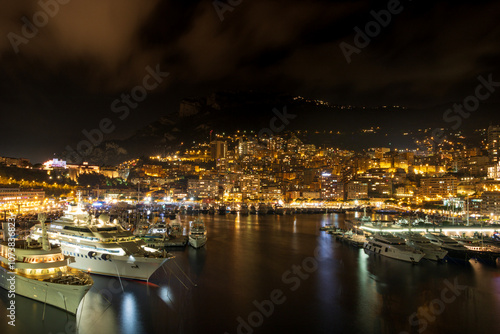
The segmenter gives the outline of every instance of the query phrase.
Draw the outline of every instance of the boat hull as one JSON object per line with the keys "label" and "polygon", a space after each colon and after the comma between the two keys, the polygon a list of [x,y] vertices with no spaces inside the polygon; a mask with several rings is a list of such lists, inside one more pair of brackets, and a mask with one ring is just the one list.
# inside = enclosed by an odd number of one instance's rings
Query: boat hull
{"label": "boat hull", "polygon": [[417,263],[423,258],[424,254],[415,252],[409,252],[392,249],[391,247],[379,247],[369,242],[364,244],[364,249],[372,253],[391,258],[407,262],[413,263]]}
{"label": "boat hull", "polygon": [[435,248],[431,246],[429,247],[417,245],[412,242],[408,242],[407,244],[414,249],[420,251],[424,253],[424,257],[422,258],[434,261],[441,261],[444,259],[448,252],[446,250],[440,249],[435,249]]}
{"label": "boat hull", "polygon": [[204,246],[206,244],[207,238],[195,238],[189,237],[189,244],[194,248],[200,248]]}
{"label": "boat hull", "polygon": [[10,290],[10,281],[8,279],[15,277],[15,291],[16,295],[20,295],[40,302],[48,304],[66,311],[72,314],[76,314],[81,301],[90,289],[92,285],[71,285],[54,283],[32,279],[20,275],[14,274],[14,275],[4,268],[0,266],[0,286],[6,290]]}
{"label": "boat hull", "polygon": [[429,260],[438,261],[442,261],[445,257],[447,254],[447,252],[443,250],[444,251],[439,251],[426,249],[422,247],[423,248],[417,249],[425,253],[424,258]]}
{"label": "boat hull", "polygon": [[76,250],[76,248],[63,244],[61,247],[64,255],[75,257],[75,262],[69,264],[70,267],[94,274],[104,275],[136,280],[142,280],[147,281],[151,275],[165,263],[170,258],[168,257],[161,258],[149,257],[144,257],[122,256],[111,255],[109,259],[105,260],[99,255],[90,258],[86,252],[83,253]]}

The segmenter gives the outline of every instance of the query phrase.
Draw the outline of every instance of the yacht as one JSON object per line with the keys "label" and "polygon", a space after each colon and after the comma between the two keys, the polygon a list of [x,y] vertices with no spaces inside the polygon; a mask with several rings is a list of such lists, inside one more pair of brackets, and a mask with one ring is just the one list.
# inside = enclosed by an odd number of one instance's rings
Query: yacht
{"label": "yacht", "polygon": [[205,226],[204,222],[200,219],[198,218],[194,220],[196,221],[191,222],[191,225],[189,235],[189,243],[192,247],[196,248],[200,248],[204,246],[206,244],[207,238]]}
{"label": "yacht", "polygon": [[497,245],[488,242],[478,238],[465,237],[461,236],[451,236],[451,238],[467,248],[467,249],[477,251],[484,251],[488,250],[491,251],[498,252],[500,251],[500,247]]}
{"label": "yacht", "polygon": [[364,245],[367,241],[366,237],[364,235],[360,235],[351,231],[347,231],[347,232],[341,234],[337,234],[337,239],[338,239],[356,247],[363,247]]}
{"label": "yacht", "polygon": [[132,230],[133,234],[139,237],[140,237],[147,234],[150,228],[150,225],[148,221],[144,219],[145,220],[140,220],[137,224],[137,228],[135,228]]}
{"label": "yacht", "polygon": [[[326,231],[328,234],[338,237],[336,238],[339,238],[344,235],[345,231],[339,228],[336,228]],[[362,244],[361,246],[363,246]]]}
{"label": "yacht", "polygon": [[430,260],[439,261],[443,260],[448,252],[440,247],[430,242],[430,240],[420,234],[416,233],[409,233],[404,235],[406,239],[406,244],[411,247],[424,253],[424,258]]}
{"label": "yacht", "polygon": [[436,245],[447,251],[447,255],[452,258],[467,260],[470,258],[469,253],[467,248],[451,238],[441,233],[427,233],[423,236],[428,239],[431,243]]}
{"label": "yacht", "polygon": [[357,220],[361,226],[373,226],[373,222],[371,218],[371,217],[366,214],[366,207],[364,207],[363,212],[363,216]]}
{"label": "yacht", "polygon": [[69,267],[72,258],[64,255],[60,248],[51,248],[48,239],[45,225],[43,222],[42,243],[34,242],[29,237],[25,240],[18,240],[7,242],[7,233],[3,232],[4,238],[0,245],[0,286],[10,292],[14,292],[15,286],[15,294],[23,296],[64,310],[72,314],[76,314],[80,303],[93,284],[92,278],[84,272]]}
{"label": "yacht", "polygon": [[463,246],[468,249],[469,253],[469,257],[486,263],[496,263],[497,259],[500,258],[500,249],[499,245],[492,243],[485,242],[481,239],[475,238],[462,237],[458,236],[459,237],[452,237],[452,239],[456,241]]}
{"label": "yacht", "polygon": [[365,250],[391,258],[405,261],[414,263],[418,263],[424,256],[424,253],[418,250],[416,250],[406,245],[405,240],[391,235],[385,234],[376,234],[365,243],[364,246]]}
{"label": "yacht", "polygon": [[335,230],[336,228],[337,227],[333,224],[326,224],[322,226],[321,226],[319,230],[322,231],[326,231]]}
{"label": "yacht", "polygon": [[151,226],[151,227],[148,231],[149,234],[168,234],[170,230],[170,226],[167,224],[163,222],[159,222],[155,224]]}
{"label": "yacht", "polygon": [[[50,223],[48,230],[49,241],[53,244],[61,247],[64,255],[74,257],[76,261],[69,265],[76,269],[87,271],[91,273],[122,278],[148,281],[151,275],[173,256],[165,251],[161,252],[147,246],[145,242],[121,226],[116,220],[110,223],[108,214],[101,214],[98,220],[90,216],[80,205],[74,206],[69,206],[61,218]],[[38,224],[31,228],[31,237],[36,240],[42,236],[42,226]]]}
{"label": "yacht", "polygon": [[173,236],[178,236],[183,235],[183,230],[182,226],[179,221],[175,221],[170,223],[171,228],[170,233]]}
{"label": "yacht", "polygon": [[187,243],[187,236],[183,236],[182,233],[181,226],[179,222],[172,223],[172,225],[175,225],[175,234],[174,231],[174,227],[170,226],[170,225],[163,222],[159,222],[151,226],[151,227],[146,234],[140,236],[141,239],[146,242],[146,245],[151,248],[162,250],[168,247],[185,246]]}

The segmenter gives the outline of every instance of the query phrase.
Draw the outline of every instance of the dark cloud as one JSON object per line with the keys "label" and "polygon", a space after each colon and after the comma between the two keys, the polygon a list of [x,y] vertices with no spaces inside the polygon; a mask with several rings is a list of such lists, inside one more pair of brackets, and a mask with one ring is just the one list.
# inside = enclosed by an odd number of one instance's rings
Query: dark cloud
{"label": "dark cloud", "polygon": [[[328,100],[334,103],[366,104],[370,105],[397,104],[428,106],[462,99],[474,89],[477,75],[492,73],[499,78],[498,59],[500,52],[500,3],[492,1],[402,1],[403,10],[358,54],[352,54],[352,62],[348,64],[339,46],[340,42],[353,43],[355,25],[361,28],[373,18],[369,11],[387,8],[388,1],[264,0],[244,0],[231,11],[226,11],[222,22],[211,1],[123,0],[69,0],[28,43],[19,45],[19,53],[15,52],[8,38],[9,33],[22,35],[23,17],[32,20],[34,14],[42,10],[39,1],[4,1],[0,6],[0,30],[4,38],[0,38],[0,96],[2,145],[0,155],[13,154],[17,148],[19,129],[28,129],[34,136],[43,137],[49,128],[51,149],[57,152],[57,143],[77,140],[83,129],[94,126],[103,117],[110,114],[110,103],[122,93],[141,83],[147,66],[161,65],[161,69],[172,74],[136,111],[135,115],[121,125],[120,129],[129,129],[146,124],[161,115],[175,110],[179,99],[220,89],[243,89],[284,91]],[[497,101],[500,93],[490,98]]]}
{"label": "dark cloud", "polygon": [[[158,0],[142,0],[104,0],[70,1],[66,4],[59,4],[52,17],[48,17],[47,24],[39,27],[36,36],[27,39],[26,43],[13,46],[9,34],[15,34],[21,38],[26,36],[22,31],[24,24],[23,17],[35,24],[39,12],[48,12],[39,3],[57,3],[57,1],[40,1],[40,2],[28,1],[21,4],[14,2],[5,2],[0,5],[0,11],[5,19],[0,27],[6,36],[0,45],[1,58],[10,62],[3,62],[4,69],[13,65],[19,69],[27,69],[32,72],[51,75],[65,69],[69,75],[75,74],[72,79],[77,81],[88,80],[92,85],[97,84],[119,88],[135,83],[143,77],[145,66],[158,63],[161,58],[161,52],[151,49],[141,49],[140,30],[156,7]],[[17,47],[18,53],[14,52]]]}

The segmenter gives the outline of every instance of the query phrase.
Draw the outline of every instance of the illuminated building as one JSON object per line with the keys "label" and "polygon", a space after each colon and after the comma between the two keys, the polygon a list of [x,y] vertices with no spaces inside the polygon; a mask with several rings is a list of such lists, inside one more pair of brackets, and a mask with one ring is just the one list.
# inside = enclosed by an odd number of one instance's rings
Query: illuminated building
{"label": "illuminated building", "polygon": [[248,156],[246,155],[253,156],[255,153],[257,143],[254,141],[246,141],[240,140],[240,141],[238,145],[238,153],[239,157]]}
{"label": "illuminated building", "polygon": [[496,217],[500,216],[500,192],[496,191],[488,191],[483,193],[481,197],[482,202],[481,203],[481,214],[492,217],[492,216],[496,216]]}
{"label": "illuminated building", "polygon": [[226,158],[227,153],[227,143],[226,141],[222,141],[216,140],[217,141],[212,141],[210,146],[211,152],[211,159],[216,159],[214,160]]}
{"label": "illuminated building", "polygon": [[426,196],[430,198],[445,197],[456,196],[457,192],[457,187],[459,182],[457,178],[453,176],[449,175],[438,177],[434,177],[422,178],[421,183],[420,191],[422,196]]}
{"label": "illuminated building", "polygon": [[347,199],[361,199],[368,198],[368,183],[356,180],[352,180],[354,181],[350,181],[347,185]]}
{"label": "illuminated building", "polygon": [[187,192],[189,197],[208,198],[215,198],[218,196],[219,186],[219,181],[215,180],[205,179],[189,179],[188,181]]}
{"label": "illuminated building", "polygon": [[52,159],[54,160],[49,160],[43,163],[45,171],[46,170],[52,170],[55,168],[60,168],[64,169],[67,168],[66,165],[66,161],[62,160],[58,160],[57,158]]}
{"label": "illuminated building", "polygon": [[499,161],[500,139],[500,126],[496,125],[498,126],[490,126],[489,125],[487,134],[488,148],[488,153],[490,160],[490,161],[495,162],[495,163]]}
{"label": "illuminated building", "polygon": [[493,166],[488,167],[488,177],[489,179],[498,180],[496,181],[500,180],[500,163]]}
{"label": "illuminated building", "polygon": [[342,186],[339,182],[339,177],[336,175],[332,175],[330,171],[326,171],[321,174],[320,178],[321,192],[321,199],[342,199],[343,195]]}
{"label": "illuminated building", "polygon": [[32,191],[25,190],[21,190],[17,188],[0,188],[0,205],[21,205],[30,206],[43,201],[45,197],[45,192],[42,190],[30,190]]}
{"label": "illuminated building", "polygon": [[53,160],[49,160],[43,163],[44,167],[43,169],[49,171],[48,174],[53,170],[68,170],[68,175],[71,180],[77,181],[79,175],[89,173],[100,173],[100,167],[96,165],[89,165],[88,162],[84,162],[81,164],[67,164],[67,162],[63,160],[59,160],[55,158]]}

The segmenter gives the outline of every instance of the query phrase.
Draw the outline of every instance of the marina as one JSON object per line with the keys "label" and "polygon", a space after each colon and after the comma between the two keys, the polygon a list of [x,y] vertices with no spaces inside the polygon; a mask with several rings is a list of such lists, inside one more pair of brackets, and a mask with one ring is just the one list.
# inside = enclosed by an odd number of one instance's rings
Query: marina
{"label": "marina", "polygon": [[[249,314],[257,310],[253,302],[268,300],[270,292],[276,289],[282,291],[286,299],[282,304],[276,305],[273,314],[265,318],[258,330],[262,332],[304,332],[331,333],[334,326],[339,333],[396,333],[418,329],[425,319],[424,313],[419,315],[420,322],[412,326],[409,320],[422,307],[428,307],[447,285],[455,282],[460,286],[459,294],[432,323],[428,322],[426,332],[433,333],[475,331],[495,333],[500,291],[494,283],[498,275],[498,268],[471,261],[462,263],[422,260],[416,265],[385,257],[366,254],[363,250],[335,241],[332,235],[319,230],[321,226],[332,225],[346,229],[345,218],[344,214],[312,215],[305,214],[293,216],[265,215],[232,216],[207,215],[202,217],[212,239],[200,250],[189,247],[170,250],[175,257],[164,265],[164,269],[153,273],[148,284],[110,277],[94,276],[94,285],[85,298],[76,316],[67,318],[58,310],[47,306],[45,321],[41,321],[43,306],[29,300],[18,298],[18,313],[20,318],[29,319],[14,329],[13,333],[19,334],[42,328],[47,332],[64,332],[67,324],[78,324],[78,333],[91,334],[115,332],[126,333],[146,332],[150,333],[179,332],[195,333],[203,331],[236,333],[238,329],[240,316],[247,324]],[[8,302],[5,291],[0,291],[0,303]],[[194,220],[194,216],[181,216],[182,221]],[[459,323],[453,320],[458,314],[463,320]],[[233,281],[229,287],[223,276]],[[303,268],[295,273],[293,268]]]}

